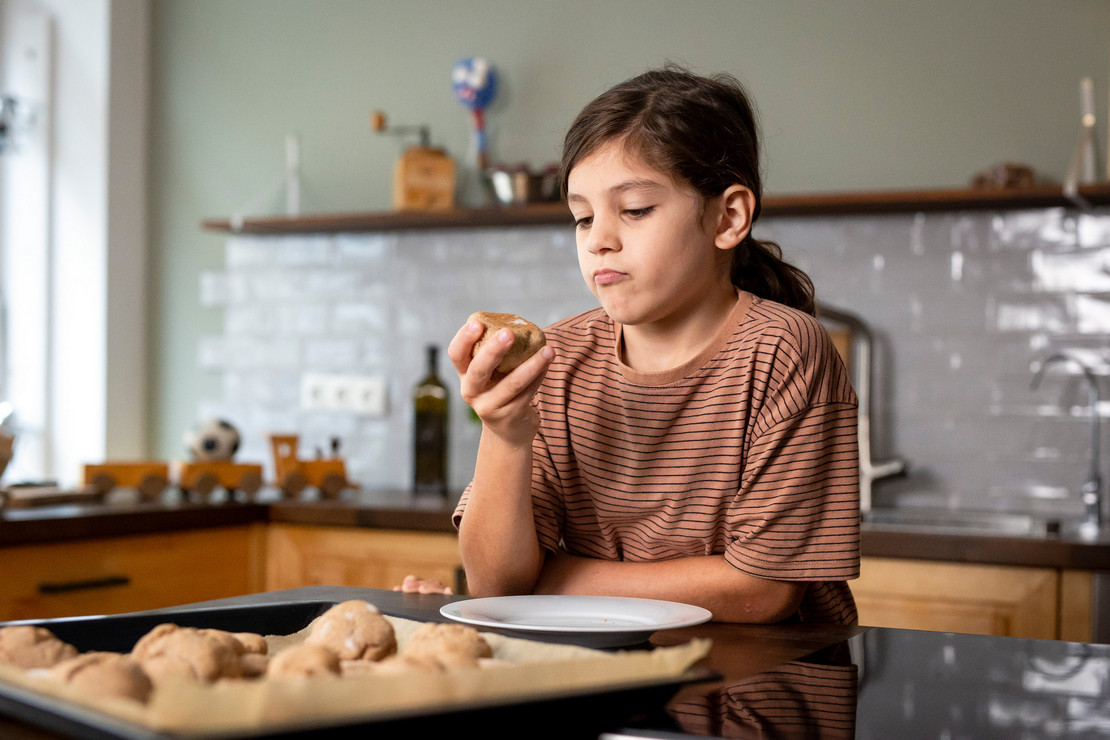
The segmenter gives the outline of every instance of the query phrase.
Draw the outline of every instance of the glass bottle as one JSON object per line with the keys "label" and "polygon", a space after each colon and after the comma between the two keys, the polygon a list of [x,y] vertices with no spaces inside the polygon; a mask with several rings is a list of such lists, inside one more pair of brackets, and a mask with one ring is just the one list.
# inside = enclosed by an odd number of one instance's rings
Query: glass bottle
{"label": "glass bottle", "polygon": [[437,374],[438,347],[430,344],[427,348],[427,362],[426,375],[415,387],[413,393],[415,414],[414,435],[414,493],[419,496],[432,495],[447,499],[447,388]]}

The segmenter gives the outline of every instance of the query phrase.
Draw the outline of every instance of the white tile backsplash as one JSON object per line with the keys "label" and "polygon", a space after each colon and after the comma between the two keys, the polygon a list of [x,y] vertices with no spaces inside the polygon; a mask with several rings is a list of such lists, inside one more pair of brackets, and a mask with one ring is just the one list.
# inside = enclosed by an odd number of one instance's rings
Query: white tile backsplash
{"label": "white tile backsplash", "polygon": [[[1006,212],[972,211],[838,217],[766,218],[758,225],[757,236],[778,242],[789,260],[811,273],[821,301],[857,315],[870,324],[876,336],[875,443],[879,457],[904,457],[911,471],[905,479],[878,485],[875,505],[942,506],[1080,516],[1079,487],[1088,474],[1087,412],[1076,369],[1056,365],[1036,393],[1030,388],[1032,362],[1046,353],[1074,350],[1094,369],[1104,387],[1110,368],[1110,210],[1082,213],[1053,208]],[[225,307],[225,334],[203,337],[197,359],[202,370],[221,375],[223,397],[204,401],[203,410],[224,412],[244,434],[244,452],[269,460],[264,436],[271,431],[298,431],[307,450],[340,436],[352,476],[365,488],[408,488],[410,480],[411,388],[423,373],[425,344],[441,346],[440,374],[451,389],[451,486],[461,490],[472,474],[479,429],[457,394],[457,379],[444,353],[452,336],[472,310],[512,311],[543,325],[595,306],[578,270],[571,228],[536,227],[295,236],[231,236],[226,243],[226,272],[204,273],[199,290],[204,306]],[[388,380],[390,412],[385,418],[302,411],[296,406],[301,373],[314,370],[381,375]]]}

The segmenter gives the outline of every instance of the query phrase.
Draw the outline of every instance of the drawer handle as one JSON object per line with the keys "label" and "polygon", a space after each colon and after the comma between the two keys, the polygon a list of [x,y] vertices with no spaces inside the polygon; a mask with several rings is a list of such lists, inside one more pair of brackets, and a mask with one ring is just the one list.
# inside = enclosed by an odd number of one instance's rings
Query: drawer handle
{"label": "drawer handle", "polygon": [[60,582],[43,582],[38,584],[38,589],[41,594],[56,594],[76,591],[96,589],[127,585],[131,582],[128,576],[107,576],[101,578]]}

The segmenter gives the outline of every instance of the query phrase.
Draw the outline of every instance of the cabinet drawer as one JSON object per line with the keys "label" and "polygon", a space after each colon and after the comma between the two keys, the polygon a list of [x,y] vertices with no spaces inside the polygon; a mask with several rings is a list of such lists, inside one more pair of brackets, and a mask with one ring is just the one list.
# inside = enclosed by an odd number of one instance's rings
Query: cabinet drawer
{"label": "cabinet drawer", "polygon": [[244,526],[15,546],[1,549],[4,566],[0,571],[0,618],[4,620],[121,613],[240,595],[259,590],[261,578],[252,574],[252,552],[262,536],[262,529]]}
{"label": "cabinet drawer", "polygon": [[861,560],[861,578],[851,584],[861,625],[1021,637],[1056,639],[1058,631],[1057,605],[1059,578],[1055,569],[986,565],[869,557]]}
{"label": "cabinet drawer", "polygon": [[460,592],[466,587],[461,578],[461,562],[458,552],[457,538],[454,534],[346,527],[271,524],[267,530],[266,590],[277,590],[312,585],[336,585],[375,588],[393,588],[409,574],[438,580]]}

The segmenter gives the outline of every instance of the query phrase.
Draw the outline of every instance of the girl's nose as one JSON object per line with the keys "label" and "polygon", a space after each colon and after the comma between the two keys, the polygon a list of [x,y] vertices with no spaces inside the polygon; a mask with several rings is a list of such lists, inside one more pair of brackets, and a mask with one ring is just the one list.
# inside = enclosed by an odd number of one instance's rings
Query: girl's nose
{"label": "girl's nose", "polygon": [[595,216],[588,232],[586,246],[588,251],[593,254],[598,254],[607,251],[620,250],[620,243],[615,229],[611,228],[607,221]]}

